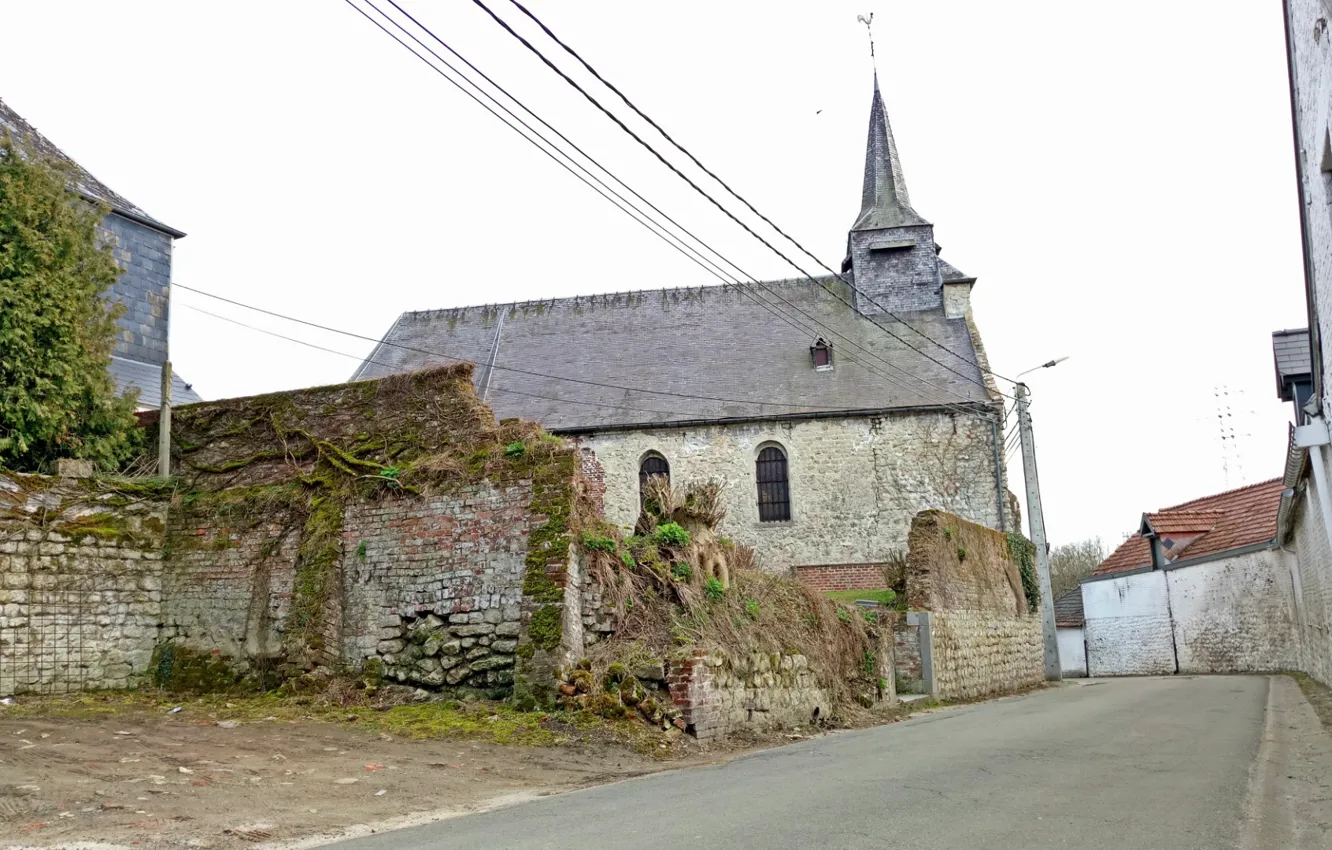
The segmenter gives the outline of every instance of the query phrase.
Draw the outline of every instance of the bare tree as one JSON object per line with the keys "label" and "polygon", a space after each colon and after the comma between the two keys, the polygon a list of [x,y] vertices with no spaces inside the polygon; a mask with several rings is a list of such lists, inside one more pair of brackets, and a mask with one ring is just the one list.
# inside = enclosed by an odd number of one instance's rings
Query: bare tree
{"label": "bare tree", "polygon": [[1052,594],[1057,598],[1077,586],[1081,580],[1089,575],[1105,558],[1104,546],[1099,536],[1072,543],[1063,544],[1053,548],[1050,553],[1050,566]]}

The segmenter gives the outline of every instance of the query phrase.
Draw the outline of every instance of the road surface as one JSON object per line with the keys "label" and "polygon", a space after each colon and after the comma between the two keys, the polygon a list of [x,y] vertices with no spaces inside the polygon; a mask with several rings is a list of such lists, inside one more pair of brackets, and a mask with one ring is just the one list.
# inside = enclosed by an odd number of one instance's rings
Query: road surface
{"label": "road surface", "polygon": [[575,848],[586,850],[873,848],[1147,850],[1332,847],[1332,748],[1294,682],[1285,677],[1236,676],[1124,679],[1065,685],[1026,696],[931,713],[903,723],[833,735],[707,767],[672,772],[336,844],[337,850],[451,850]]}

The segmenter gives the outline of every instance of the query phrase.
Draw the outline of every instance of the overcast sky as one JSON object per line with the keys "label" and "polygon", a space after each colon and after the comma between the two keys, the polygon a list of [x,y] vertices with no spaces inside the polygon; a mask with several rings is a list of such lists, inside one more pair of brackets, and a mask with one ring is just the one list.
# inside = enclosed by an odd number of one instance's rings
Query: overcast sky
{"label": "overcast sky", "polygon": [[[1148,2],[722,2],[630,3],[529,1],[534,11],[731,185],[833,267],[840,261],[858,205],[872,73],[859,14],[874,11],[880,77],[915,208],[933,223],[947,260],[978,278],[972,304],[995,370],[1009,376],[1059,355],[1069,361],[1030,377],[1048,531],[1054,543],[1100,534],[1111,545],[1147,510],[1280,475],[1289,411],[1276,397],[1269,333],[1306,324],[1280,3]],[[0,97],[104,182],[189,237],[176,242],[175,281],[377,339],[401,311],[716,282],[556,166],[338,0],[1,2]],[[754,273],[777,279],[794,273],[667,172],[466,0],[398,0],[408,11],[659,206]],[[371,346],[176,291],[171,342],[176,368],[208,399],[346,380]],[[324,354],[189,310],[193,306],[353,355]],[[540,36],[506,0],[489,4],[533,40]]]}

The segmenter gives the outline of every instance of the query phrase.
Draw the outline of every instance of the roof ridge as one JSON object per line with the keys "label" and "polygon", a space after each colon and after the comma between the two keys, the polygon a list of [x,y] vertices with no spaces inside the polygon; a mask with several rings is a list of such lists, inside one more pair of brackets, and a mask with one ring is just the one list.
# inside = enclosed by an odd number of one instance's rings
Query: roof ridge
{"label": "roof ridge", "polygon": [[766,286],[834,282],[839,279],[834,275],[817,275],[812,277],[796,277],[746,283],[707,284],[695,286],[662,287],[638,290],[624,290],[612,292],[520,301],[476,304],[402,312],[399,318],[411,316],[429,316],[475,310],[485,310],[518,309],[538,306],[548,308],[558,305],[599,300],[607,301],[618,298],[690,292],[723,291],[758,285]]}
{"label": "roof ridge", "polygon": [[1201,502],[1224,496],[1235,494],[1243,491],[1271,485],[1283,481],[1279,476],[1271,479],[1227,490],[1160,509],[1154,513],[1163,513],[1169,511],[1176,511]]}

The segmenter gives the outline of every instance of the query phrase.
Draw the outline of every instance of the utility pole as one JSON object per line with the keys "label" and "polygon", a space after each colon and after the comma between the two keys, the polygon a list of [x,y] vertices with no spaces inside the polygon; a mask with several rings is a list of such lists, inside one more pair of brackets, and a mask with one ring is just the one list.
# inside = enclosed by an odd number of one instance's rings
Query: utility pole
{"label": "utility pole", "polygon": [[1030,535],[1036,550],[1036,562],[1041,598],[1045,676],[1048,681],[1059,681],[1062,677],[1059,658],[1056,626],[1051,586],[1048,547],[1046,538],[1036,462],[1034,440],[1029,409],[1029,391],[1024,383],[1016,383],[1016,397],[1027,499],[1027,507]]}
{"label": "utility pole", "polygon": [[160,395],[161,403],[158,423],[159,427],[158,454],[158,475],[164,478],[170,476],[171,416],[172,367],[169,360],[164,362],[161,368],[161,380]]}

